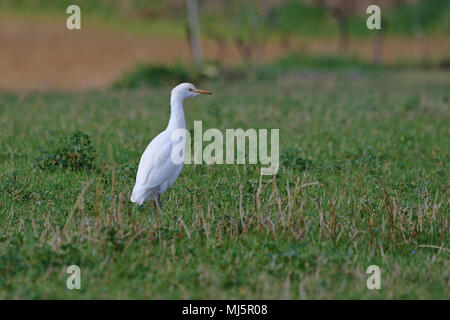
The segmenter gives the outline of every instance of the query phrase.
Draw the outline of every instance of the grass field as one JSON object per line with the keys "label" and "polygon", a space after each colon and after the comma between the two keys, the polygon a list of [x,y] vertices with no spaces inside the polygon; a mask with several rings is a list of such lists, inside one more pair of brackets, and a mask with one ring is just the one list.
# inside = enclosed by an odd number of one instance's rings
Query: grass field
{"label": "grass field", "polygon": [[[250,298],[298,299],[311,298],[351,299],[392,298],[449,299],[449,155],[450,79],[447,72],[430,72],[293,74],[272,79],[204,83],[198,87],[214,91],[214,95],[189,101],[185,107],[188,128],[193,128],[193,120],[203,120],[203,128],[280,128],[280,150],[282,165],[276,177],[260,177],[258,165],[186,165],[178,181],[163,196],[163,215],[154,214],[151,203],[141,209],[128,202],[139,159],[149,141],[166,126],[169,114],[168,97],[170,88],[58,93],[0,94],[0,298],[133,298],[142,299],[191,298],[195,299]],[[78,130],[89,134],[98,153],[94,168],[77,171],[66,169],[40,169],[31,164],[60,136]],[[65,267],[73,263],[81,267],[81,290],[67,290]],[[373,263],[381,267],[381,290],[368,290],[366,268]]]}

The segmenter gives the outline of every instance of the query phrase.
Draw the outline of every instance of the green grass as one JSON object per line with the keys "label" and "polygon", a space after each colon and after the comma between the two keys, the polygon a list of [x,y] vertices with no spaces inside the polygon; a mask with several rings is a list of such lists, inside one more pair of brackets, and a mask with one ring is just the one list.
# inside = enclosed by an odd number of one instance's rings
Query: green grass
{"label": "green grass", "polygon": [[[280,128],[281,159],[283,166],[275,177],[259,177],[259,165],[186,165],[179,179],[163,196],[163,216],[153,213],[151,203],[142,208],[134,206],[129,199],[139,158],[149,141],[166,126],[168,118],[168,94],[171,87],[64,94],[50,93],[0,94],[0,298],[261,298],[412,299],[449,299],[449,208],[448,193],[449,171],[449,73],[403,72],[349,75],[342,74],[292,75],[275,79],[236,81],[232,83],[208,82],[201,85],[216,94],[186,102],[187,128],[192,128],[194,120],[203,120],[203,128]],[[98,155],[94,168],[75,171],[64,169],[43,170],[31,165],[59,137],[79,130],[89,135]],[[82,267],[81,290],[67,290],[64,268],[72,263]],[[382,290],[366,289],[367,266],[380,265]]]}

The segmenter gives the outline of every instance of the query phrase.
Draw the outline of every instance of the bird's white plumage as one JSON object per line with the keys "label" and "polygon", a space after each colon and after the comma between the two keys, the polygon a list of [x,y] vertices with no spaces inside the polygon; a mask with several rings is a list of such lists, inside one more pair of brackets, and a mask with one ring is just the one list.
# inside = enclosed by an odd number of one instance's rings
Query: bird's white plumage
{"label": "bird's white plumage", "polygon": [[182,170],[183,164],[174,164],[171,160],[171,154],[173,146],[168,132],[164,131],[157,136],[149,145],[146,149],[141,158],[136,178],[136,182],[132,196],[132,201],[141,204],[150,196],[149,192],[162,194],[178,177]]}
{"label": "bird's white plumage", "polygon": [[[183,83],[174,88],[171,93],[171,113],[169,123],[166,129],[154,138],[149,144],[141,157],[136,177],[136,183],[133,189],[131,200],[132,202],[140,204],[144,203],[147,199],[156,200],[158,196],[167,190],[167,188],[173,184],[179,176],[183,167],[183,162],[175,164],[172,160],[172,151],[179,142],[171,139],[173,132],[178,129],[185,129],[186,126],[185,121],[183,105],[184,99],[196,96],[203,93],[210,93],[205,91],[196,89],[192,84],[187,83]],[[184,146],[182,146],[180,155],[184,156]]]}

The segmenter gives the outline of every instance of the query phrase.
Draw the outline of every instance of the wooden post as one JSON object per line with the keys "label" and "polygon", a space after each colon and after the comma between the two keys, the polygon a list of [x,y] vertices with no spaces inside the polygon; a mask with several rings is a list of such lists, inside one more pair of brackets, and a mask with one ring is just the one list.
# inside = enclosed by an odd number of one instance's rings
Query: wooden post
{"label": "wooden post", "polygon": [[195,63],[198,67],[202,64],[203,58],[202,47],[200,33],[199,15],[198,10],[198,5],[197,0],[187,0],[188,19],[189,23],[190,44],[192,55]]}

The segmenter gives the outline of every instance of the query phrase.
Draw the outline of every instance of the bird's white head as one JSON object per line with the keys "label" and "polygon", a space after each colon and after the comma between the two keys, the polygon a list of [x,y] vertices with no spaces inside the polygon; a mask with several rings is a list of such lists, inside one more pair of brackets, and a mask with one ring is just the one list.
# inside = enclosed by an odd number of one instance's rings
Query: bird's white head
{"label": "bird's white head", "polygon": [[183,100],[186,98],[192,98],[199,95],[204,94],[213,94],[210,92],[205,90],[197,89],[193,84],[189,83],[182,83],[175,87],[171,92],[171,96]]}

